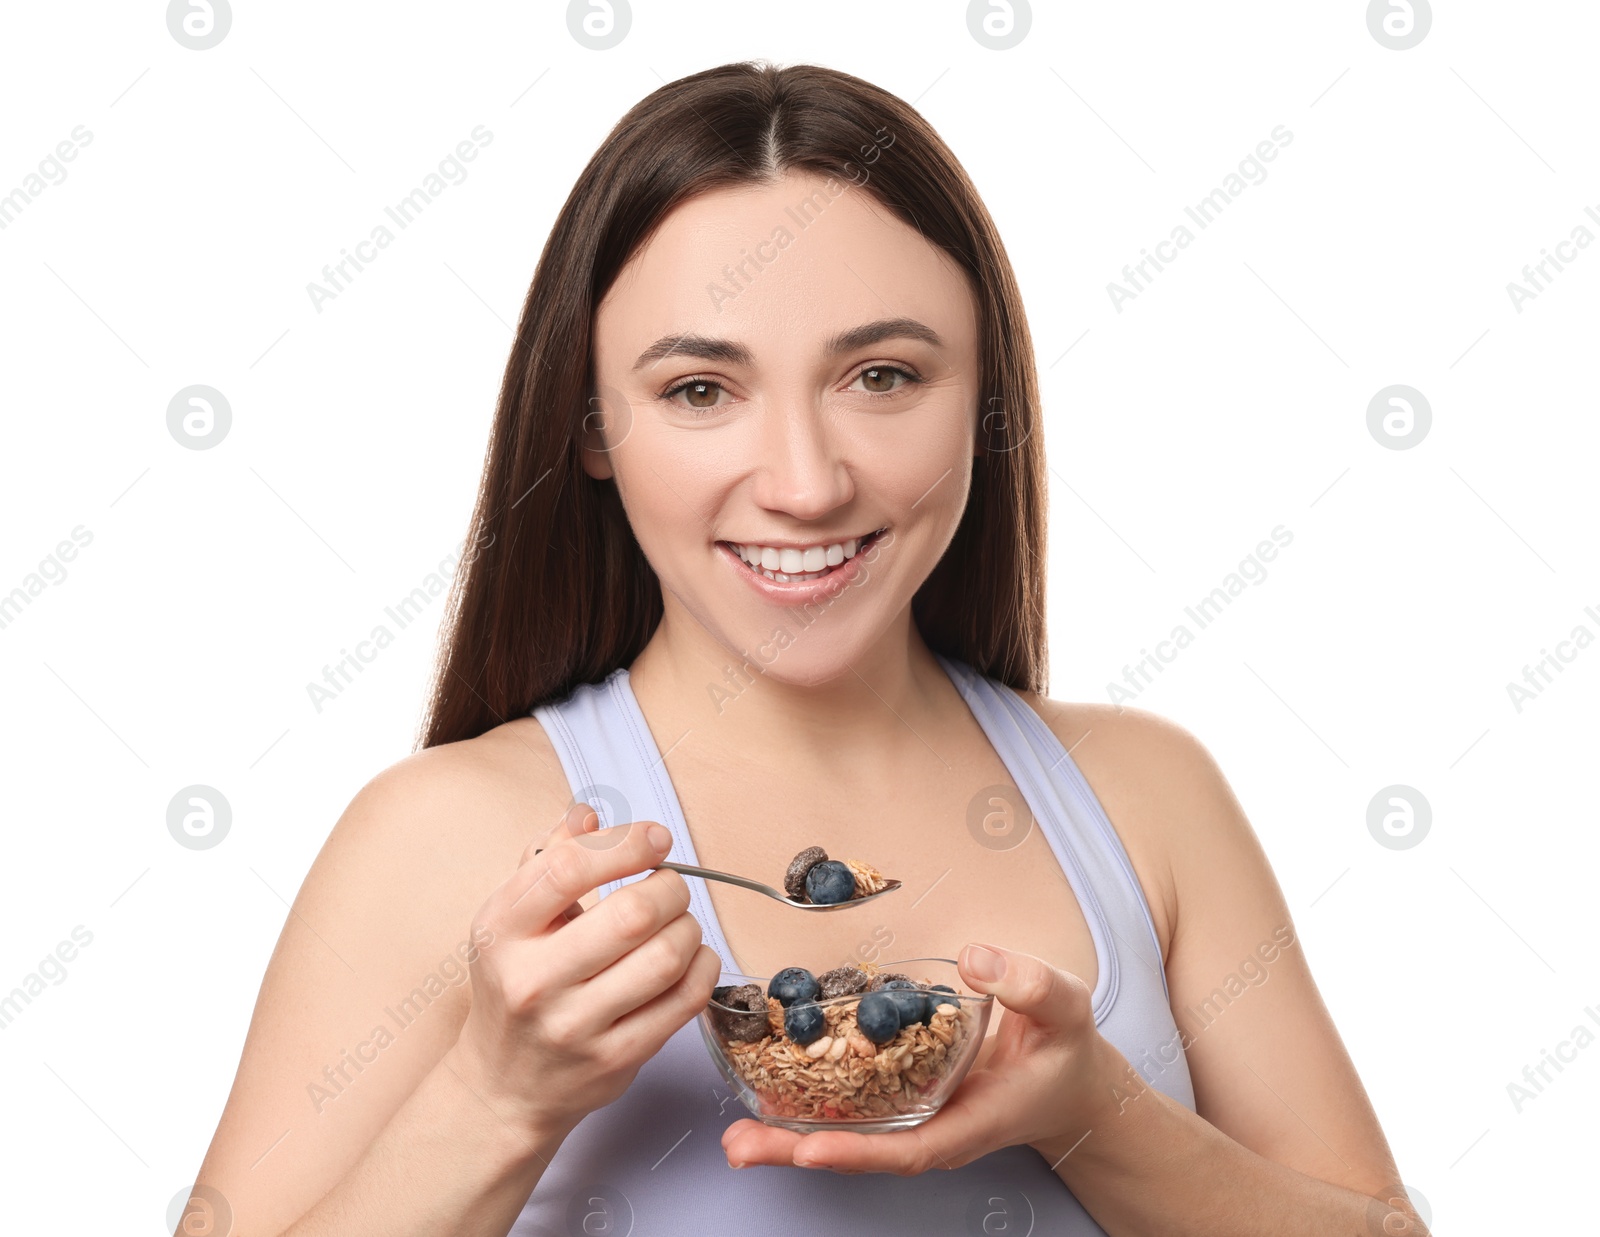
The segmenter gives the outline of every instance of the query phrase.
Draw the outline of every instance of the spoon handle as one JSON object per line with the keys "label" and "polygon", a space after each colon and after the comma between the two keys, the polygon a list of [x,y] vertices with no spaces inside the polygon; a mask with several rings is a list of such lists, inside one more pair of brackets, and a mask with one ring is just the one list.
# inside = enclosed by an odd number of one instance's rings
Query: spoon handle
{"label": "spoon handle", "polygon": [[786,900],[783,895],[771,887],[757,881],[732,874],[687,864],[664,861],[654,866],[661,868],[672,870],[684,875],[696,876],[705,879],[716,880],[735,885],[782,900]]}
{"label": "spoon handle", "polygon": [[[775,889],[762,883],[736,875],[692,865],[664,861],[653,866],[675,871],[679,873],[732,884],[784,901],[790,901]],[[536,848],[534,855],[542,853],[542,848]]]}

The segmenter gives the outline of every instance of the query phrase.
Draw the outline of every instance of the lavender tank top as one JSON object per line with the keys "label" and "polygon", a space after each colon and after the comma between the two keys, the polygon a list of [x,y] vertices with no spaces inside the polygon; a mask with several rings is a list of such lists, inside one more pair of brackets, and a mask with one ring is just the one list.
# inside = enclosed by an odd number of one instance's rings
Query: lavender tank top
{"label": "lavender tank top", "polygon": [[[929,1171],[914,1177],[768,1166],[731,1170],[719,1141],[727,1125],[749,1114],[719,1074],[692,1019],[645,1063],[622,1098],[585,1116],[565,1140],[510,1230],[510,1237],[663,1237],[711,1232],[1003,1237],[1106,1237],[1038,1152],[1024,1145],[1001,1149],[957,1169]],[[1007,686],[954,659],[938,658],[1015,782],[1078,899],[1093,939],[1099,971],[1092,1003],[1096,1025],[1151,1085],[1193,1111],[1193,1087],[1170,1006],[1157,938],[1141,888],[1119,838],[1073,759],[1031,707]],[[677,797],[623,667],[599,683],[579,686],[562,701],[533,709],[558,754],[574,795],[594,806],[603,826],[641,819],[662,822],[675,836],[669,860],[699,864]],[[686,877],[694,916],[729,973],[736,969],[701,877]],[[638,873],[601,887],[601,897],[649,873]]]}

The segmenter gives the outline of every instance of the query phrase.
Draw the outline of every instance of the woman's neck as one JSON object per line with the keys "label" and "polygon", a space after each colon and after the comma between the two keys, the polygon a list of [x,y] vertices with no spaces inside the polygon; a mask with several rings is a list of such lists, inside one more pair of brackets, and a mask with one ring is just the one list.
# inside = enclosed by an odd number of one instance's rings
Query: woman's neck
{"label": "woman's neck", "polygon": [[906,610],[871,648],[826,681],[807,684],[791,680],[798,667],[827,661],[817,653],[829,634],[818,626],[782,634],[748,650],[745,657],[732,653],[686,615],[674,622],[671,608],[629,670],[630,684],[665,752],[681,736],[693,735],[693,745],[703,753],[714,750],[746,756],[760,754],[780,764],[790,760],[800,767],[864,768],[910,744],[927,754],[922,737],[938,728],[939,695],[948,680]]}

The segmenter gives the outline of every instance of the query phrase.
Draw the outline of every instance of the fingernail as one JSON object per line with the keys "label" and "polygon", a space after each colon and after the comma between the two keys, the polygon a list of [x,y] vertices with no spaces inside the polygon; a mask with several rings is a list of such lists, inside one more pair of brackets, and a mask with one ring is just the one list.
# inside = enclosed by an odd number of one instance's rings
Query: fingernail
{"label": "fingernail", "polygon": [[1006,970],[1006,961],[1004,955],[989,947],[975,944],[967,945],[965,964],[967,970],[977,978],[986,982],[993,982],[1002,978]]}
{"label": "fingernail", "polygon": [[652,847],[660,854],[664,855],[670,850],[672,843],[672,836],[669,830],[660,824],[652,823],[647,830],[647,837]]}
{"label": "fingernail", "polygon": [[796,1161],[797,1165],[801,1167],[827,1169],[832,1166],[819,1161]]}

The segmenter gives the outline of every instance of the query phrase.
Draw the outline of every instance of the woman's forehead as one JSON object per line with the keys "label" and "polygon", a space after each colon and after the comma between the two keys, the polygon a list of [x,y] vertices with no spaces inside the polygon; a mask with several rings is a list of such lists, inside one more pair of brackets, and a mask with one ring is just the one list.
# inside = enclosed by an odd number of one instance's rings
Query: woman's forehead
{"label": "woman's forehead", "polygon": [[755,353],[778,344],[818,346],[859,324],[888,317],[906,317],[926,322],[948,341],[975,334],[974,304],[963,274],[947,256],[897,219],[860,187],[810,174],[792,174],[770,185],[743,185],[704,193],[676,208],[620,272],[597,314],[597,347],[605,351],[604,363],[632,366],[639,352],[664,335],[676,332],[744,340]]}

